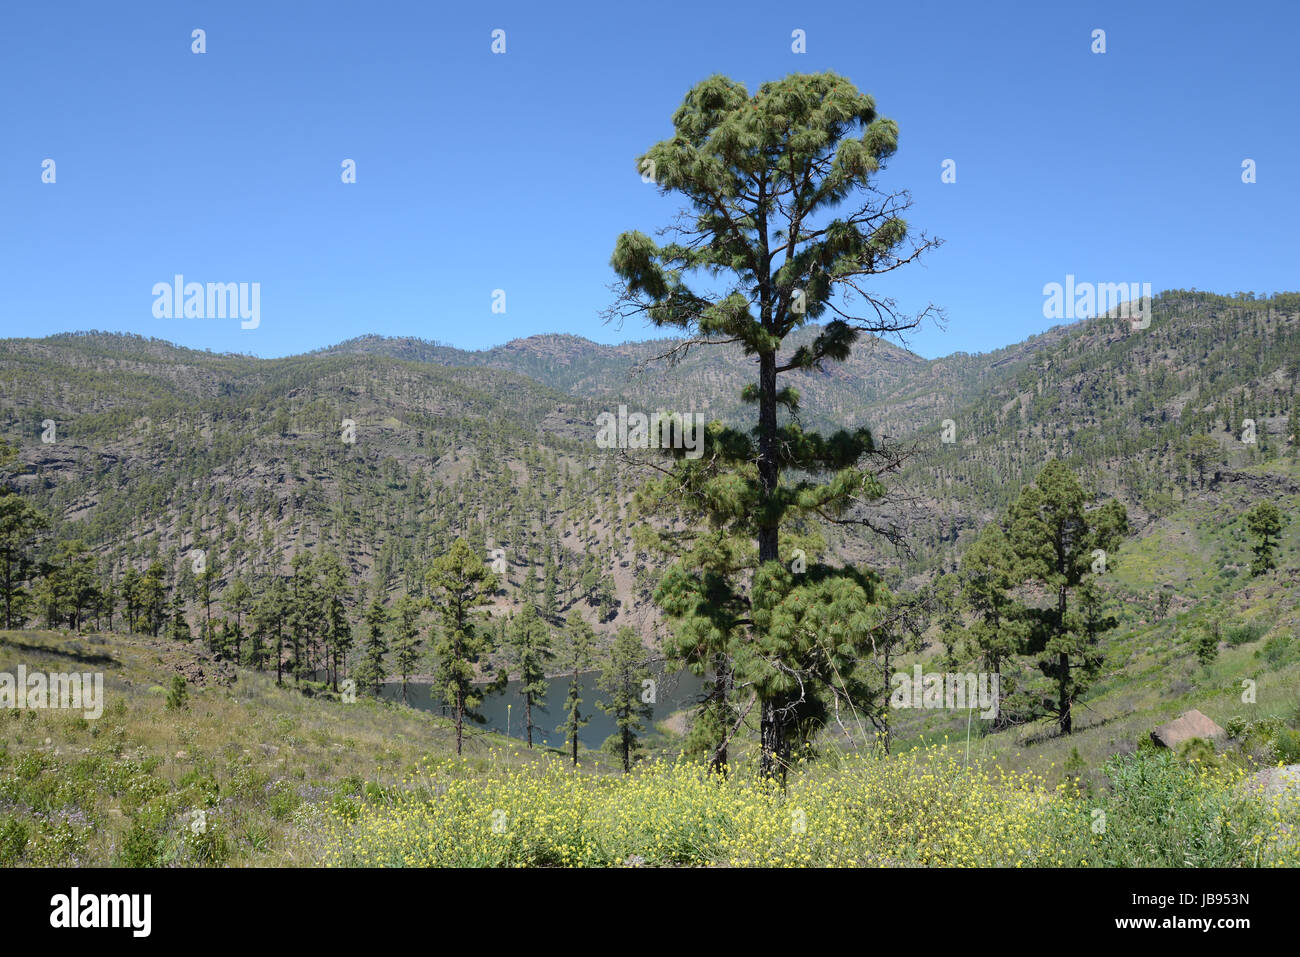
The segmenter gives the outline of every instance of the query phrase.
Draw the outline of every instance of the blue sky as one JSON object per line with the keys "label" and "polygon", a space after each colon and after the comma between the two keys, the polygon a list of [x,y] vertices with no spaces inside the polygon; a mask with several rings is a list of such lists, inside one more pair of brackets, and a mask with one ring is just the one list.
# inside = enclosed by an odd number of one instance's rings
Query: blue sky
{"label": "blue sky", "polygon": [[[908,343],[923,356],[992,349],[1044,329],[1042,285],[1051,281],[1150,282],[1154,288],[1270,291],[1300,288],[1300,131],[1296,105],[1300,3],[821,3],[800,11],[785,3],[486,4],[454,10],[434,2],[46,2],[6,5],[0,16],[0,277],[5,297],[0,336],[35,335],[94,328],[156,336],[190,346],[274,357],[364,334],[413,335],[477,349],[534,333],[565,331],[608,343],[651,336],[651,329],[602,325],[599,312],[611,302],[609,256],[620,231],[663,226],[681,203],[640,182],[634,157],[671,132],[670,116],[691,84],[719,71],[753,88],[791,73],[834,69],[874,96],[880,112],[900,123],[900,147],[879,183],[913,192],[912,226],[946,240],[925,262],[876,286],[914,312],[930,301],[948,310],[947,328],[926,327]],[[155,319],[151,287],[180,273],[189,281],[261,283],[261,325],[245,331],[235,319]],[[356,160],[357,183],[340,182],[342,160]],[[206,30],[207,53],[191,53],[193,29]],[[494,28],[506,30],[506,54],[490,52]],[[1257,183],[1241,183],[1243,159],[1257,162]],[[940,182],[943,160],[956,161],[957,183]],[[1091,53],[1093,29],[1106,30],[1106,53]],[[807,53],[791,52],[792,30],[805,30]],[[506,290],[506,314],[492,313],[493,289]],[[56,160],[56,183],[41,183],[43,160]]]}

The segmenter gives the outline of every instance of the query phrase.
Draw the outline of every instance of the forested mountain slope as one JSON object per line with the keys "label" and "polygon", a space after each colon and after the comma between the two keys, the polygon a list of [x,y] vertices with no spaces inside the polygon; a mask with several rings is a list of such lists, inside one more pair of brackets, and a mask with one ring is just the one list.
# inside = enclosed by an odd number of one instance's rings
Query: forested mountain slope
{"label": "forested mountain slope", "polygon": [[[933,512],[932,527],[917,531],[918,552],[926,557],[961,530],[971,531],[1007,504],[1050,456],[1065,459],[1080,473],[1085,485],[1125,501],[1139,529],[1168,512],[1218,474],[1232,480],[1236,471],[1294,451],[1296,383],[1300,372],[1300,296],[1284,293],[1265,300],[1176,291],[1156,298],[1149,327],[1137,329],[1127,320],[1101,317],[1060,330],[1051,346],[988,382],[977,399],[939,410],[955,427],[955,442],[943,443],[940,420],[928,425],[925,456],[913,461],[900,479],[924,493]],[[1213,442],[1196,441],[1200,451],[1189,455],[1189,443],[1200,434]]]}
{"label": "forested mountain slope", "polygon": [[[285,574],[296,551],[324,547],[337,552],[356,583],[349,600],[360,603],[363,589],[419,592],[423,569],[458,536],[503,554],[510,584],[498,602],[503,610],[532,599],[554,616],[575,605],[596,622],[635,624],[649,639],[656,617],[648,601],[656,568],[632,546],[625,505],[640,477],[594,443],[596,416],[623,403],[634,409],[696,411],[737,421],[747,411],[736,395],[754,371],[739,351],[693,350],[675,367],[629,378],[638,366],[669,350],[670,341],[603,346],[570,336],[536,336],[482,352],[466,352],[418,340],[363,338],[315,353],[273,360],[194,351],[139,337],[91,333],[0,341],[0,433],[20,450],[11,483],[52,516],[52,541],[80,537],[113,574],[159,559],[197,603],[187,556],[196,547],[208,554],[220,583]],[[926,360],[884,341],[867,345],[843,365],[800,377],[805,425],[870,426],[880,439],[915,451],[888,481],[895,498],[879,507],[906,532],[910,555],[860,532],[832,531],[831,545],[845,559],[871,561],[897,584],[953,567],[969,534],[999,512],[1050,456],[1068,459],[1089,485],[1126,502],[1139,531],[1214,480],[1255,482],[1263,495],[1274,478],[1249,476],[1249,467],[1288,453],[1300,352],[1300,296],[1285,293],[1268,300],[1179,292],[1158,297],[1149,329],[1106,317],[1059,328],[994,353]],[[1188,442],[1203,433],[1214,446],[1189,459]],[[944,419],[951,420],[956,441],[943,442]],[[1254,421],[1254,442],[1242,442],[1247,418]]]}

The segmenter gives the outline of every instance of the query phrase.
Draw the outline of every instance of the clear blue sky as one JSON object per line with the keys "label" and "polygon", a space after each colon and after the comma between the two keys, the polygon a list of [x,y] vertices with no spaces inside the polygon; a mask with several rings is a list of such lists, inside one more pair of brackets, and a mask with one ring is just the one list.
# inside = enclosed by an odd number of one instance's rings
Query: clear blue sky
{"label": "clear blue sky", "polygon": [[[949,326],[915,335],[910,345],[924,356],[991,349],[1044,329],[1042,286],[1072,273],[1081,280],[1258,292],[1300,288],[1299,3],[1034,3],[755,3],[444,4],[436,2],[40,2],[0,11],[0,207],[4,337],[96,328],[151,335],[199,348],[277,356],[322,346],[359,334],[414,335],[478,349],[539,332],[565,331],[606,342],[648,337],[649,329],[603,326],[598,313],[611,302],[609,256],[619,231],[663,226],[679,204],[641,183],[633,158],[671,131],[670,116],[692,83],[720,71],[750,86],[792,73],[835,69],[876,98],[879,111],[900,123],[900,147],[880,184],[913,191],[912,225],[947,240],[925,263],[879,287],[913,310],[931,300],[949,311]],[[179,272],[189,281],[261,283],[261,327],[248,331],[229,319],[154,319],[152,287]],[[492,29],[506,30],[507,54],[490,53]],[[357,184],[339,182],[343,159],[357,161]],[[1241,183],[1242,159],[1256,160],[1258,183]],[[207,54],[191,53],[192,29],[206,30]],[[957,183],[940,183],[941,163],[956,160]],[[1106,30],[1107,53],[1090,52],[1094,28]],[[57,183],[40,182],[44,159],[56,160]],[[807,53],[791,52],[793,29],[806,30]],[[495,288],[506,290],[506,315],[490,311]]]}

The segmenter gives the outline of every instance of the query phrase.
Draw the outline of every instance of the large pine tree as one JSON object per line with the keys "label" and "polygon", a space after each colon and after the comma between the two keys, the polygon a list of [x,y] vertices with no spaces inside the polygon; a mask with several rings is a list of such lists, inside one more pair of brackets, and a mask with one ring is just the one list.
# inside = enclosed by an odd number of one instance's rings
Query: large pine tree
{"label": "large pine tree", "polygon": [[[641,501],[699,527],[699,535],[676,535],[669,546],[679,557],[662,582],[657,597],[674,623],[673,656],[716,679],[705,726],[715,739],[714,764],[726,761],[726,743],[749,709],[730,706],[733,689],[747,688],[759,710],[763,770],[770,775],[787,764],[789,730],[797,726],[823,687],[851,671],[875,624],[876,586],[873,576],[811,562],[792,571],[781,547],[782,527],[810,520],[870,523],[860,507],[883,496],[881,451],[865,427],[828,436],[804,431],[796,419],[800,395],[781,378],[845,360],[860,336],[898,333],[918,325],[927,313],[906,316],[865,281],[911,263],[937,240],[908,241],[907,192],[880,192],[873,180],[897,145],[898,126],[877,114],[874,101],[842,76],[795,74],[749,94],[743,85],[716,75],[692,88],[673,117],[674,133],[638,158],[638,170],[667,193],[681,193],[691,205],[663,246],[639,231],[620,235],[611,262],[621,281],[611,319],[641,318],[684,334],[670,361],[698,345],[738,347],[755,361],[755,380],[742,394],[757,407],[752,431],[710,426],[703,458],[685,460]],[[786,339],[807,322],[826,319],[813,339],[791,350]]]}
{"label": "large pine tree", "polygon": [[[1087,509],[1087,497],[1075,473],[1060,460],[1052,460],[1041,471],[1033,484],[1024,488],[1009,510],[1007,537],[1017,561],[1016,577],[1046,588],[1051,600],[1046,607],[1034,610],[1032,648],[1041,655],[1038,666],[1054,688],[1054,699],[1044,698],[1044,706],[1056,716],[1061,734],[1070,734],[1073,727],[1073,705],[1097,673],[1101,662],[1098,639],[1104,628],[1099,625],[1098,598],[1091,586],[1085,587],[1094,570],[1113,566],[1115,553],[1128,530],[1126,509],[1114,498],[1095,509]],[[1081,608],[1070,608],[1070,595],[1079,594]]]}

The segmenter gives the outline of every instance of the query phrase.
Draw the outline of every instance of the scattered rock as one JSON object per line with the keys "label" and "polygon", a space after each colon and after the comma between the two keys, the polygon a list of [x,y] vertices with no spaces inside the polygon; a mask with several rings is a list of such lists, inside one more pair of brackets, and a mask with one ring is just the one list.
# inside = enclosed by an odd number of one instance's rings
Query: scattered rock
{"label": "scattered rock", "polygon": [[197,687],[206,687],[209,683],[219,686],[229,687],[234,684],[236,676],[234,667],[228,662],[202,651],[196,651],[194,659],[173,663],[174,671],[184,677],[187,683]]}
{"label": "scattered rock", "polygon": [[1247,780],[1245,786],[1249,791],[1268,796],[1288,796],[1300,799],[1300,763],[1280,767],[1268,768],[1252,774]]}
{"label": "scattered rock", "polygon": [[1221,483],[1240,483],[1245,485],[1253,492],[1266,495],[1279,494],[1296,494],[1300,489],[1295,482],[1284,476],[1251,473],[1229,469],[1218,469],[1215,473],[1210,483],[1211,488],[1215,488]]}
{"label": "scattered rock", "polygon": [[1198,710],[1193,709],[1185,713],[1175,720],[1159,726],[1151,732],[1151,738],[1155,744],[1175,750],[1183,743],[1194,738],[1201,738],[1214,742],[1220,741],[1226,738],[1226,731]]}

